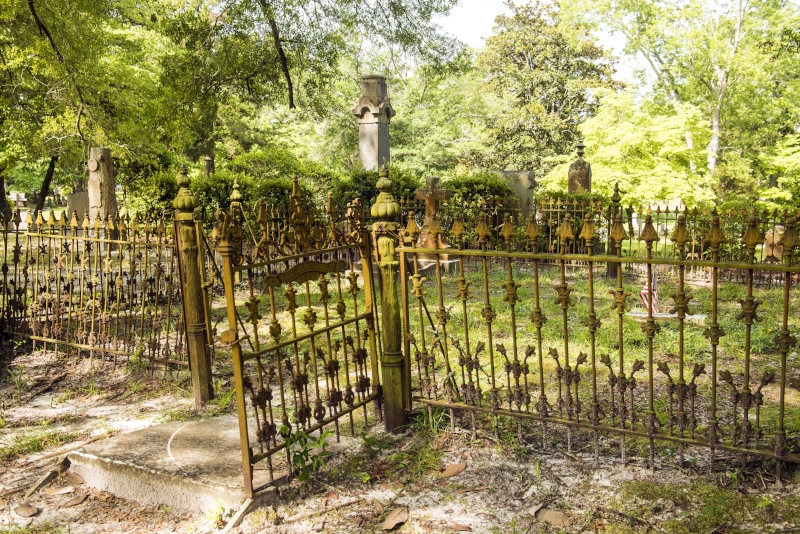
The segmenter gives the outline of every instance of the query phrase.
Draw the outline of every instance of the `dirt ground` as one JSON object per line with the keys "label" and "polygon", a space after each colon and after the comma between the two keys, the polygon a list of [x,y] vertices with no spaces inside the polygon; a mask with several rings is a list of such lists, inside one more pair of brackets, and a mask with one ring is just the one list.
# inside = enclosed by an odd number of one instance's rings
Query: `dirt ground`
{"label": "dirt ground", "polygon": [[[743,470],[740,458],[723,458],[712,475],[702,451],[687,451],[687,468],[677,468],[673,450],[659,449],[658,467],[652,472],[635,452],[642,444],[628,443],[631,458],[625,466],[618,459],[619,442],[604,440],[600,464],[594,463],[589,436],[575,436],[572,454],[558,446],[558,435],[543,450],[536,422],[521,429],[506,421],[495,434],[489,421],[481,421],[475,437],[461,419],[451,428],[447,412],[418,412],[406,434],[389,435],[375,428],[363,433],[356,445],[333,457],[306,482],[293,481],[281,486],[278,505],[252,511],[234,531],[245,534],[310,532],[353,533],[391,531],[411,533],[485,532],[489,533],[558,532],[800,532],[800,473],[791,469],[779,488],[774,477],[773,463],[751,460]],[[170,420],[213,416],[232,411],[228,369],[216,369],[218,398],[203,414],[193,413],[190,387],[186,373],[164,377],[162,370],[153,375],[136,362],[116,367],[85,359],[78,362],[49,353],[16,354],[0,381],[0,533],[59,532],[82,533],[106,532],[111,533],[214,532],[226,525],[234,510],[217,510],[201,516],[162,506],[149,508],[89,488],[67,470],[25,499],[25,494],[44,474],[56,469],[66,453],[84,443]]]}

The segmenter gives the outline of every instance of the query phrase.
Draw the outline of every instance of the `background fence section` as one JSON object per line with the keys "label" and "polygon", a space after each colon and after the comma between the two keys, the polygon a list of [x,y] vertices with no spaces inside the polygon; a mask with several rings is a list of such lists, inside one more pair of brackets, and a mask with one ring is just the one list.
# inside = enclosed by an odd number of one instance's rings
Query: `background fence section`
{"label": "background fence section", "polygon": [[[800,397],[790,386],[800,387],[794,331],[798,328],[797,232],[795,215],[737,211],[729,213],[622,209],[617,200],[610,205],[560,211],[540,208],[520,225],[509,215],[498,228],[485,214],[479,214],[470,225],[460,215],[442,230],[452,249],[418,249],[419,225],[409,220],[405,233],[405,246],[400,247],[407,379],[414,402],[470,413],[474,425],[476,413],[484,413],[501,426],[505,416],[518,423],[519,440],[524,439],[523,420],[538,421],[538,438],[545,447],[562,439],[571,450],[577,440],[598,452],[609,443],[623,456],[640,448],[635,439],[644,440],[646,454],[654,466],[656,444],[670,443],[682,463],[687,447],[703,447],[713,460],[734,453],[745,462],[758,457],[800,462]],[[656,274],[668,274],[658,287],[660,296],[642,286]],[[613,442],[600,443],[600,434],[618,436]],[[703,273],[698,283],[690,274]],[[655,310],[660,297],[661,313]]]}
{"label": "background fence section", "polygon": [[132,355],[158,364],[183,366],[187,364],[185,332],[173,222],[165,216],[146,220],[124,217],[90,220],[89,215],[40,213],[35,220],[28,214],[25,222],[18,211],[2,217],[2,313],[0,328],[4,334],[33,341],[34,348],[61,350],[78,356],[96,359],[102,365],[116,365],[120,360],[127,361]]}

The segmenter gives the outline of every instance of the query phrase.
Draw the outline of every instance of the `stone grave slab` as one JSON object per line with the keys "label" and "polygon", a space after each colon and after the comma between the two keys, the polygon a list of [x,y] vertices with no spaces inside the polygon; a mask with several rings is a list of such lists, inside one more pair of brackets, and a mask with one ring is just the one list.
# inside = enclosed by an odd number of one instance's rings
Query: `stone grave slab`
{"label": "stone grave slab", "polygon": [[[215,509],[221,504],[227,508],[236,509],[244,502],[241,456],[238,423],[236,416],[221,416],[198,421],[178,421],[155,425],[136,431],[119,435],[86,446],[69,454],[70,469],[83,477],[87,485],[150,506],[164,505],[202,513]],[[269,486],[255,495],[253,506],[273,504],[277,497],[275,486],[270,484],[269,471],[259,463],[254,470],[254,484],[256,488]],[[332,440],[327,450],[338,452],[349,446],[353,442],[342,436],[340,444]],[[286,482],[287,472],[276,469],[274,473],[274,484]],[[255,436],[254,427],[249,434]]]}

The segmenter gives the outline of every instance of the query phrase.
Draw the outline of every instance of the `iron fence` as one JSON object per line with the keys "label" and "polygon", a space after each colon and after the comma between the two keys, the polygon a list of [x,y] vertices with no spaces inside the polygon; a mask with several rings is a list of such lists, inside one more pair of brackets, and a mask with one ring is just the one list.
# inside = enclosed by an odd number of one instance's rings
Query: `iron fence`
{"label": "iron fence", "polygon": [[63,213],[57,217],[54,211],[38,214],[35,221],[29,212],[24,222],[19,211],[2,215],[2,245],[3,251],[0,330],[3,334],[32,340],[34,347],[60,349],[113,365],[134,355],[161,365],[187,366],[185,334],[180,287],[180,274],[172,221],[165,216],[144,220],[127,216],[102,219]]}
{"label": "iron fence", "polygon": [[[377,359],[378,347],[369,240],[360,201],[350,203],[343,225],[331,200],[324,216],[312,212],[295,182],[286,219],[277,234],[271,232],[267,205],[260,203],[257,215],[248,220],[236,198],[228,211],[219,211],[211,241],[221,259],[221,279],[225,294],[228,328],[218,337],[231,347],[242,450],[245,493],[249,496],[281,474],[291,474],[298,466],[293,463],[294,444],[313,433],[333,429],[338,440],[342,417],[349,425],[351,433],[355,433],[354,413],[362,409],[365,426],[371,422],[366,405],[373,403],[380,418],[380,387]],[[257,464],[266,464],[264,470],[253,470]]]}
{"label": "iron fence", "polygon": [[[790,214],[764,216],[763,212],[636,211],[613,205],[589,207],[577,221],[570,212],[553,214],[539,209],[521,226],[508,215],[497,230],[482,213],[470,229],[460,216],[443,232],[454,246],[447,250],[415,247],[421,230],[414,220],[407,221],[400,257],[407,387],[413,401],[425,405],[539,422],[543,446],[556,439],[554,428],[564,428],[570,450],[576,428],[589,432],[596,457],[601,434],[620,436],[620,454],[626,458],[626,436],[646,439],[650,465],[654,465],[656,443],[675,442],[681,463],[689,446],[709,450],[712,467],[719,450],[739,454],[744,458],[767,457],[780,461],[800,462],[800,398],[789,386],[800,387],[794,351],[798,322],[797,266],[792,262],[797,244],[796,218]],[[656,292],[639,286],[638,272],[651,281],[656,270],[671,272],[668,313],[655,313]],[[708,284],[693,283],[688,273],[708,272]],[[758,287],[758,277],[772,279],[774,288]],[[631,312],[632,300],[640,298],[642,312]],[[733,273],[728,279],[745,284],[725,284],[721,273]],[[618,267],[610,279],[604,276],[609,265]],[[597,246],[602,235],[610,247]],[[769,247],[782,247],[778,258]]]}

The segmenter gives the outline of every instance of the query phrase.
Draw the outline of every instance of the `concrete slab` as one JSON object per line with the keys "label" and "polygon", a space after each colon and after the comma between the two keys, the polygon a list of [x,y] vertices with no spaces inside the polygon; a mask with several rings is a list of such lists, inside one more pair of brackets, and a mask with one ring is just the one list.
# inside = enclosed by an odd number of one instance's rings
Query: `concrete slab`
{"label": "concrete slab", "polygon": [[[245,499],[242,487],[242,470],[237,418],[232,416],[226,416],[197,421],[167,423],[120,435],[90,445],[70,454],[71,470],[81,475],[89,486],[148,505],[164,505],[203,513],[216,508],[221,504],[227,508],[237,509]],[[254,474],[256,488],[269,482],[268,471],[257,469]],[[273,489],[261,492],[259,499],[267,502],[275,498],[277,492]],[[275,472],[276,479],[286,476],[286,472]]]}
{"label": "concrete slab", "polygon": [[[245,500],[239,439],[238,421],[235,416],[221,416],[198,421],[170,422],[119,435],[89,445],[69,454],[70,469],[83,477],[87,485],[150,506],[169,506],[196,512],[205,513],[222,505],[227,509],[237,510]],[[254,496],[252,507],[276,504],[278,493],[275,485],[286,481],[288,472],[276,464],[271,481],[267,466],[262,462],[254,467],[254,488],[265,487]],[[340,444],[331,439],[328,451],[339,452],[354,444],[354,439],[342,436]],[[278,459],[283,460],[283,453],[278,453]],[[253,427],[249,435],[256,435]]]}
{"label": "concrete slab", "polygon": [[[238,425],[236,417],[226,416],[199,421],[171,422],[116,436],[87,446],[70,454],[71,470],[81,475],[89,486],[148,505],[166,505],[192,511],[205,512],[218,507],[220,503],[227,508],[237,508],[243,502],[241,454],[239,446]],[[268,483],[267,473],[256,471],[256,485]]]}

